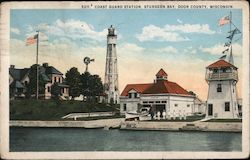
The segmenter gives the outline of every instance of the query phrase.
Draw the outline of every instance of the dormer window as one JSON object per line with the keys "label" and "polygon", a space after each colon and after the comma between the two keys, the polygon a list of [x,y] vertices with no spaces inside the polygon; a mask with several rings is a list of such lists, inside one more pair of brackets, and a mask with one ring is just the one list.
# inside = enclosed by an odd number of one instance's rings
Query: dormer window
{"label": "dormer window", "polygon": [[132,98],[132,93],[129,93],[128,96],[130,98]]}
{"label": "dormer window", "polygon": [[137,93],[134,93],[134,98],[137,98]]}

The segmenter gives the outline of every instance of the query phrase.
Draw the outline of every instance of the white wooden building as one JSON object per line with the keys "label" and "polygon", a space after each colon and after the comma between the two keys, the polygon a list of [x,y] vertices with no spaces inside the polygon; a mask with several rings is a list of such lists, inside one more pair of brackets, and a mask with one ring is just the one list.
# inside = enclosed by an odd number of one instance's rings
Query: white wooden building
{"label": "white wooden building", "polygon": [[207,102],[206,114],[206,118],[211,118],[226,119],[237,118],[241,117],[239,115],[237,97],[236,84],[238,80],[238,76],[237,69],[234,65],[224,60],[218,60],[212,64],[207,67],[206,68],[206,80],[209,84],[209,88]]}
{"label": "white wooden building", "polygon": [[163,112],[166,112],[166,118],[173,117],[183,117],[194,114],[194,106],[195,96],[191,94],[175,82],[168,81],[168,76],[166,72],[162,69],[161,69],[156,75],[156,79],[154,83],[140,84],[128,84],[125,88],[121,94],[120,99],[120,113],[125,115],[125,112],[138,111],[142,107],[150,107],[154,113],[160,112],[161,116]]}

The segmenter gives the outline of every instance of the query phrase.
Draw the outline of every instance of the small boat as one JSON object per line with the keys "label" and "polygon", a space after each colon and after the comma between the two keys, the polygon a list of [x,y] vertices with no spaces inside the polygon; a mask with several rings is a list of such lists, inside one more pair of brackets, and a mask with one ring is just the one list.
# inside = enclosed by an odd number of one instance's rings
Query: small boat
{"label": "small boat", "polygon": [[149,112],[150,108],[148,107],[142,107],[139,112],[134,111],[130,111],[125,113],[125,120],[148,120],[148,117],[151,119]]}

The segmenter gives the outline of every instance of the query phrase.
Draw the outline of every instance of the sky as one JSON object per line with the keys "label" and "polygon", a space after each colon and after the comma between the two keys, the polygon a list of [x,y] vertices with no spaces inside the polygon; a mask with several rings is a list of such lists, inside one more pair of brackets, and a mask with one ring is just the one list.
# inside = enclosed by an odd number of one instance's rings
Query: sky
{"label": "sky", "polygon": [[[89,65],[89,72],[92,74],[98,74],[104,80],[107,37],[107,29],[112,25],[115,27],[118,38],[117,49],[119,84],[120,94],[127,84],[140,83],[152,83],[155,78],[155,74],[162,68],[167,72],[169,81],[175,82],[187,90],[196,93],[201,100],[206,100],[208,91],[208,85],[205,80],[205,67],[216,61],[223,55],[221,51],[225,50],[224,44],[227,40],[229,25],[218,27],[218,20],[224,16],[229,15],[230,9],[153,9],[149,10],[143,9],[69,9],[12,9],[10,19],[10,64],[14,65],[18,68],[29,67],[36,62],[36,45],[25,46],[25,39],[35,34],[38,29],[40,31],[39,60],[40,64],[46,62],[52,65],[65,74],[72,67],[77,67],[82,74],[86,68],[82,60],[87,56],[96,60]],[[239,69],[238,95],[241,97],[242,78],[242,36],[238,34],[233,43],[233,51],[235,64]],[[238,29],[242,31],[242,11],[239,9],[231,9],[232,13],[232,21]]]}

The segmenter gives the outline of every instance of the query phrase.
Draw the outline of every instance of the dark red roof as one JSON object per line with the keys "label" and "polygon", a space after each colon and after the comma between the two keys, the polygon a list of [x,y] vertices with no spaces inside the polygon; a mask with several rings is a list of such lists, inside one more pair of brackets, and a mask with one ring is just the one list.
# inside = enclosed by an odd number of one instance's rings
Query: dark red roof
{"label": "dark red roof", "polygon": [[209,68],[221,68],[232,67],[236,69],[238,68],[236,67],[230,63],[225,61],[226,60],[219,60],[213,63],[206,67]]}
{"label": "dark red roof", "polygon": [[159,77],[167,76],[167,73],[162,69],[160,69],[158,73],[157,72],[156,76]]}
{"label": "dark red roof", "polygon": [[127,96],[129,91],[133,89],[137,91],[139,93],[143,93],[147,88],[151,87],[152,84],[128,84],[125,88],[121,94],[123,96]]}
{"label": "dark red roof", "polygon": [[127,96],[129,91],[132,89],[136,90],[138,93],[145,94],[165,94],[163,93],[172,94],[177,94],[191,96],[191,94],[176,83],[165,80],[161,81],[157,81],[156,83],[144,84],[128,84],[123,91],[121,95],[122,96]]}

